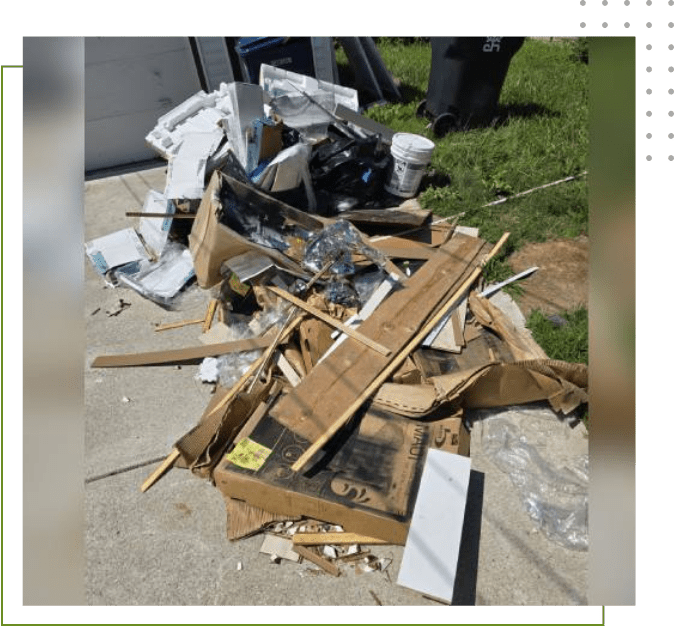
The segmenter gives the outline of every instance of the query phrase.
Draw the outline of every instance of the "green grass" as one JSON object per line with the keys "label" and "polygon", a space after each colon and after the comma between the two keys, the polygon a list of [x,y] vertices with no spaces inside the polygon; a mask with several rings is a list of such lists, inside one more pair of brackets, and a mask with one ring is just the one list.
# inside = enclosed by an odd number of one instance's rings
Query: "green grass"
{"label": "green grass", "polygon": [[573,311],[566,312],[558,316],[564,323],[558,321],[556,325],[550,318],[539,311],[533,311],[527,322],[527,326],[531,331],[534,338],[544,349],[551,359],[567,361],[567,362],[588,364],[588,314],[586,308],[580,308]]}

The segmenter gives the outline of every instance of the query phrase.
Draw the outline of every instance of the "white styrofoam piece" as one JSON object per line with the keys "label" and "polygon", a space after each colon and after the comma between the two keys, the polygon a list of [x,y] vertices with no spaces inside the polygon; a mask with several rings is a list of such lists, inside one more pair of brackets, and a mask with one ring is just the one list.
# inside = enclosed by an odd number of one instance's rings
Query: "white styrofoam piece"
{"label": "white styrofoam piece", "polygon": [[471,462],[469,458],[457,454],[429,448],[398,576],[397,584],[410,588],[432,597],[452,602],[470,475]]}
{"label": "white styrofoam piece", "polygon": [[228,139],[232,146],[232,150],[240,163],[246,166],[248,158],[247,141],[247,132],[252,129],[253,123],[256,119],[262,119],[264,114],[262,90],[258,85],[236,82],[229,84],[229,91],[232,107],[232,115],[227,118],[227,131]]}
{"label": "white styrofoam piece", "polygon": [[[172,221],[172,217],[166,217],[162,218],[154,217],[141,217],[139,221],[139,227],[138,231],[149,248],[158,256],[161,254],[167,241]],[[150,190],[146,196],[143,208],[143,212],[148,213],[162,213],[175,214],[175,205],[162,194],[154,190]]]}
{"label": "white styrofoam piece", "polygon": [[286,95],[304,97],[291,85],[294,85],[312,97],[319,95],[329,95],[333,103],[332,110],[339,104],[357,112],[359,108],[358,92],[354,89],[314,78],[266,64],[260,64],[260,86],[272,97]]}
{"label": "white styrofoam piece", "polygon": [[130,227],[95,239],[85,244],[85,250],[92,263],[99,273],[103,275],[109,270],[126,264],[148,259],[147,253],[135,230]]}
{"label": "white styrofoam piece", "polygon": [[170,160],[167,175],[167,182],[164,196],[170,199],[200,199],[203,195],[205,187],[205,181],[206,165],[209,158],[223,138],[223,133],[219,130],[205,133],[191,133],[185,136],[176,153]]}

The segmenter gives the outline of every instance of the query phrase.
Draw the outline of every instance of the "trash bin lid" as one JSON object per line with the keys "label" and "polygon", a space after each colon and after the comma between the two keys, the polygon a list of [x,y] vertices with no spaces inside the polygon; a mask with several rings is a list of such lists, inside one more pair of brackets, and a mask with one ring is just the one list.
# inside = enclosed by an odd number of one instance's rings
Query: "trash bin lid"
{"label": "trash bin lid", "polygon": [[270,48],[284,44],[288,39],[288,37],[240,37],[236,45],[237,52],[244,55],[249,54],[255,51]]}

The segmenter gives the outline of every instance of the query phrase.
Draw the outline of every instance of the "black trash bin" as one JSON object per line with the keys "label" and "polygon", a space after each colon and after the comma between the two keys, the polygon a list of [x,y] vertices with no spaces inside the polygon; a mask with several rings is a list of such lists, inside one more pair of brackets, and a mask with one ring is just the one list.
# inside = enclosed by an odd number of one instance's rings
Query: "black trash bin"
{"label": "black trash bin", "polygon": [[512,57],[523,45],[524,37],[432,37],[431,42],[431,67],[426,99],[418,106],[417,114],[433,119],[433,132],[439,137],[451,131],[489,124],[495,117],[500,94]]}

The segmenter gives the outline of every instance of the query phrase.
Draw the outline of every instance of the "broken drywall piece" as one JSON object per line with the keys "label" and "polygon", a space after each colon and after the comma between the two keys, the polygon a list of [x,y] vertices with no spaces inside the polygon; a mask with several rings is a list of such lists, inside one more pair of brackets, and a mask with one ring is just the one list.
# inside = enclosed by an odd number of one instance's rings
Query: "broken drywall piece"
{"label": "broken drywall piece", "polygon": [[109,270],[132,263],[148,260],[148,255],[140,239],[134,229],[128,228],[95,239],[85,244],[85,250],[87,255],[95,268],[101,275],[105,275]]}
{"label": "broken drywall piece", "polygon": [[260,548],[260,553],[272,555],[274,557],[285,559],[295,562],[299,562],[300,556],[297,552],[293,550],[293,545],[292,540],[271,534],[265,534],[264,540],[262,545]]}
{"label": "broken drywall piece", "polygon": [[397,583],[427,595],[452,602],[470,475],[470,458],[430,448],[426,459],[408,535],[404,550]]}

